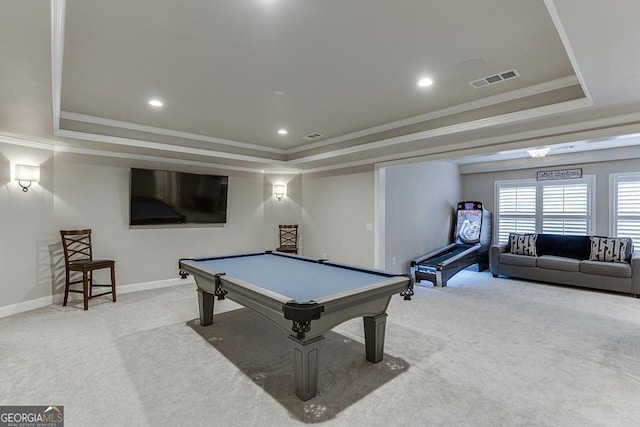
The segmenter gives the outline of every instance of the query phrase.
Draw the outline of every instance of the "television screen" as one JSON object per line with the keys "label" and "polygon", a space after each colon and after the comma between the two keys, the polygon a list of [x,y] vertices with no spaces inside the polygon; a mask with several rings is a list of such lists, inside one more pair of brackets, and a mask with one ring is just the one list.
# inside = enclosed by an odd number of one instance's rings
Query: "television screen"
{"label": "television screen", "polygon": [[215,224],[226,223],[228,180],[227,176],[196,174],[171,171],[132,168],[130,183],[130,225],[187,224]]}

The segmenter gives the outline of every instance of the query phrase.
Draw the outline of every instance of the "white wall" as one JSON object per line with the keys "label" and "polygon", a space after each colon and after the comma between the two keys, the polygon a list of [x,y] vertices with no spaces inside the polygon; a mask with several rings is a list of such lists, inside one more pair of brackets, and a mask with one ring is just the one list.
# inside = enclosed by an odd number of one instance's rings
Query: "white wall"
{"label": "white wall", "polygon": [[455,208],[460,199],[461,190],[457,164],[440,161],[380,168],[384,177],[381,184],[384,197],[380,200],[385,229],[384,234],[383,263],[380,267],[386,270],[403,274],[408,273],[410,261],[422,255],[451,243],[452,239]]}
{"label": "white wall", "polygon": [[[119,286],[177,279],[179,257],[211,256],[264,250],[263,236],[265,211],[273,208],[264,200],[270,197],[264,192],[264,174],[214,169],[208,169],[96,157],[54,153],[49,149],[36,149],[20,145],[0,143],[0,242],[0,316],[46,304],[52,301],[52,296],[63,292],[64,270],[59,230],[67,228],[91,228],[93,232],[94,254],[95,258],[107,258],[116,260],[116,276]],[[224,174],[229,176],[228,222],[223,226],[168,227],[164,228],[130,228],[128,224],[129,186],[130,167],[142,167],[181,170],[186,172]],[[41,180],[25,194],[12,178],[13,163],[40,164]],[[98,274],[99,281],[107,278]]]}
{"label": "white wall", "polygon": [[263,174],[216,170],[208,170],[160,165],[136,164],[135,167],[156,167],[191,172],[229,175],[229,187],[227,221],[226,225],[129,228],[129,182],[130,166],[112,165],[102,159],[88,157],[80,160],[76,157],[57,156],[55,160],[55,190],[54,207],[56,228],[92,228],[95,257],[115,259],[117,278],[120,285],[168,279],[177,277],[179,258],[249,252],[262,250],[263,194]]}
{"label": "white wall", "polygon": [[[269,174],[210,169],[92,156],[75,155],[4,144],[1,152],[4,156],[1,226],[3,244],[0,268],[1,292],[0,308],[62,293],[63,269],[59,230],[67,228],[89,228],[93,229],[95,257],[115,259],[118,286],[177,279],[177,261],[181,257],[210,256],[273,249],[277,244],[277,223],[301,223],[301,254],[313,257],[325,257],[340,262],[374,268],[374,230],[366,226],[374,224],[375,204],[375,178],[373,166],[302,175]],[[442,223],[450,222],[451,207],[458,199],[456,166],[442,162],[390,168],[386,191],[389,197],[385,226],[390,237],[385,247],[390,257],[397,257],[398,272],[406,272],[403,264],[429,250],[446,244],[451,230]],[[131,167],[170,169],[188,172],[225,174],[230,176],[228,222],[225,226],[146,228],[130,228],[128,224],[129,172]],[[30,155],[36,164],[41,164],[42,181],[26,194],[8,177],[11,161]],[[287,197],[279,203],[272,195],[272,184],[284,180],[287,184]],[[415,214],[424,211],[427,218]],[[416,187],[415,181],[426,183]]]}
{"label": "white wall", "polygon": [[[51,162],[53,151],[0,143],[0,299],[0,307],[19,301],[35,300],[52,294],[51,274],[48,245],[55,236],[53,225],[52,177],[53,173]],[[40,182],[32,184],[28,192],[24,192],[13,178],[14,164],[40,165]]]}
{"label": "white wall", "polygon": [[311,257],[320,258],[324,256],[334,261],[366,267],[374,267],[374,241],[373,230],[366,230],[366,223],[373,224],[374,216],[374,183],[373,166],[359,168],[302,175],[302,183],[304,254]]}
{"label": "white wall", "polygon": [[609,191],[609,175],[613,173],[634,172],[640,172],[640,161],[634,159],[630,160],[612,161],[595,163],[573,164],[565,166],[542,167],[502,172],[478,173],[462,174],[463,197],[483,201],[487,209],[495,211],[494,181],[501,180],[536,179],[536,172],[542,170],[556,170],[582,168],[583,176],[592,175],[596,176],[595,207],[596,228],[593,234],[600,235],[610,235],[610,212],[611,195]]}
{"label": "white wall", "polygon": [[[304,254],[303,246],[304,236],[304,228],[301,227],[302,221],[302,178],[301,174],[264,174],[264,211],[263,234],[263,250],[272,250],[278,247],[279,243],[279,224],[299,224],[299,250],[298,254]],[[279,202],[273,194],[273,184],[286,184],[287,188],[287,194]]]}

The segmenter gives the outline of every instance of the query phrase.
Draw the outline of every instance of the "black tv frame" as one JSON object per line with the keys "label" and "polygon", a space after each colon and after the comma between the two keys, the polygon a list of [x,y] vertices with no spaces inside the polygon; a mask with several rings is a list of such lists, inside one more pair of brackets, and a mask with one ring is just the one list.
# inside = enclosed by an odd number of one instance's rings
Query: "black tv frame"
{"label": "black tv frame", "polygon": [[229,177],[224,175],[203,174],[155,169],[131,168],[130,174],[129,197],[129,225],[133,227],[138,226],[177,226],[218,225],[227,223],[228,185]]}

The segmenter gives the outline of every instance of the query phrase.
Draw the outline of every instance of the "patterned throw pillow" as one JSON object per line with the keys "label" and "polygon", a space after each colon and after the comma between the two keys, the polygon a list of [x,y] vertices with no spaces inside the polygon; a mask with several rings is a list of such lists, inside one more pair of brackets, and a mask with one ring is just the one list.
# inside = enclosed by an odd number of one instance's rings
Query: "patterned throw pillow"
{"label": "patterned throw pillow", "polygon": [[510,233],[509,237],[510,247],[510,252],[514,254],[524,255],[531,256],[537,256],[536,251],[536,234],[520,234]]}
{"label": "patterned throw pillow", "polygon": [[591,237],[591,251],[589,260],[595,261],[618,262],[625,262],[627,258],[627,247],[628,239],[624,238],[622,239],[599,237]]}

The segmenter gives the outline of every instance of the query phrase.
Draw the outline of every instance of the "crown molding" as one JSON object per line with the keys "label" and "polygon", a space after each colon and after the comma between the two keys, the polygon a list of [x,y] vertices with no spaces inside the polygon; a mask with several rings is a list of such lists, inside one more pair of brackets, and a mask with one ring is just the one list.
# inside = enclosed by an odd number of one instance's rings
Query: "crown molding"
{"label": "crown molding", "polygon": [[591,102],[583,98],[576,100],[568,101],[550,105],[476,120],[472,121],[404,135],[332,151],[289,160],[288,164],[299,164],[312,161],[324,160],[345,155],[412,142],[425,139],[497,126],[566,112],[591,106]]}
{"label": "crown molding", "polygon": [[61,96],[62,74],[64,51],[64,25],[66,4],[66,0],[51,0],[51,71],[53,118],[53,129],[58,129],[60,121]]}
{"label": "crown molding", "polygon": [[[551,144],[569,141],[574,141],[578,138],[611,137],[613,133],[638,127],[624,124],[640,120],[639,114],[632,114],[574,123],[566,125],[472,141],[442,147],[428,148],[330,165],[301,171],[298,167],[310,162],[334,159],[347,155],[393,146],[397,146],[431,138],[515,123],[594,106],[565,30],[556,8],[556,0],[543,0],[558,32],[576,74],[514,91],[470,102],[324,140],[285,150],[248,143],[85,115],[60,110],[64,48],[66,0],[51,0],[51,63],[53,126],[55,136],[178,153],[245,162],[250,164],[271,165],[268,173],[284,173],[277,168],[285,168],[293,173],[309,173],[411,158],[422,158],[426,161],[469,155],[469,151],[480,153],[508,146],[518,149],[535,144]],[[257,156],[228,153],[218,150],[211,150],[73,131],[60,129],[60,120],[64,119],[115,127],[253,150],[260,153],[271,153],[285,156],[327,146],[333,144],[484,107],[571,86],[580,84],[585,94],[585,98],[530,109],[385,139],[289,160],[274,160]],[[106,150],[91,150],[66,145],[53,139],[50,143],[35,142],[0,134],[0,142],[25,146],[34,148],[94,155],[140,159],[264,173],[265,168],[239,167],[153,156],[129,154]]]}
{"label": "crown molding", "polygon": [[578,62],[561,19],[558,12],[555,4],[556,0],[544,0],[545,5],[549,13],[551,19],[554,25],[564,47],[577,79],[586,97],[589,101],[593,102]]}
{"label": "crown molding", "polygon": [[[135,146],[142,147],[150,143],[132,139],[105,137],[98,140],[98,135],[60,129],[60,119],[64,119],[162,135],[254,150],[261,152],[288,155],[316,148],[326,147],[332,144],[397,128],[497,104],[575,85],[578,81],[575,76],[567,76],[548,82],[470,102],[351,133],[323,141],[316,142],[285,150],[260,145],[145,125],[70,112],[61,111],[61,92],[64,49],[65,0],[51,0],[51,26],[53,122],[55,135],[83,139],[96,140],[107,143],[121,143],[125,141],[135,142]],[[305,157],[287,162],[294,164],[326,158],[331,158],[346,154],[360,152],[369,149],[373,149],[382,144],[399,144],[429,137],[429,132],[435,136],[508,123],[512,121],[535,117],[531,115],[535,110],[541,115],[545,114],[543,109],[535,108],[521,114],[507,114],[493,118],[478,120],[464,124],[449,126],[438,130],[428,131],[357,146],[352,148],[332,151],[326,154]],[[212,157],[233,158],[233,156],[217,151],[203,150],[199,153]],[[250,156],[245,156],[237,159],[262,162],[266,159]],[[161,144],[162,149],[167,149],[168,144]],[[182,148],[175,148],[170,151],[182,151]],[[552,112],[559,111],[550,106]],[[574,108],[580,108],[586,105],[580,105]]]}
{"label": "crown molding", "polygon": [[160,163],[165,163],[175,165],[182,165],[195,166],[210,169],[230,170],[255,173],[263,173],[263,169],[227,165],[196,161],[161,157],[157,156],[136,154],[107,151],[65,146],[66,147],[56,147],[54,152],[59,153],[79,154],[84,155],[144,161]]}
{"label": "crown molding", "polygon": [[286,150],[262,146],[255,144],[213,137],[197,134],[145,125],[93,116],[64,111],[60,111],[60,117],[64,119],[100,125],[150,133],[174,137],[201,141],[224,145],[280,154],[286,154]]}
{"label": "crown molding", "polygon": [[508,92],[457,105],[416,116],[365,129],[325,140],[312,143],[286,150],[286,154],[291,154],[312,149],[318,148],[348,140],[367,136],[369,135],[436,119],[498,104],[576,85],[578,81],[575,76],[572,75],[547,82]]}
{"label": "crown molding", "polygon": [[57,130],[54,135],[58,136],[93,141],[139,148],[150,149],[196,155],[206,157],[211,157],[256,163],[279,165],[285,165],[286,161],[275,160],[252,156],[224,152],[191,147],[186,147],[147,141],[146,141],[95,134],[64,130]]}
{"label": "crown molding", "polygon": [[7,135],[0,134],[0,143],[4,143],[38,149],[52,151],[56,148],[53,142],[39,142],[11,136]]}

